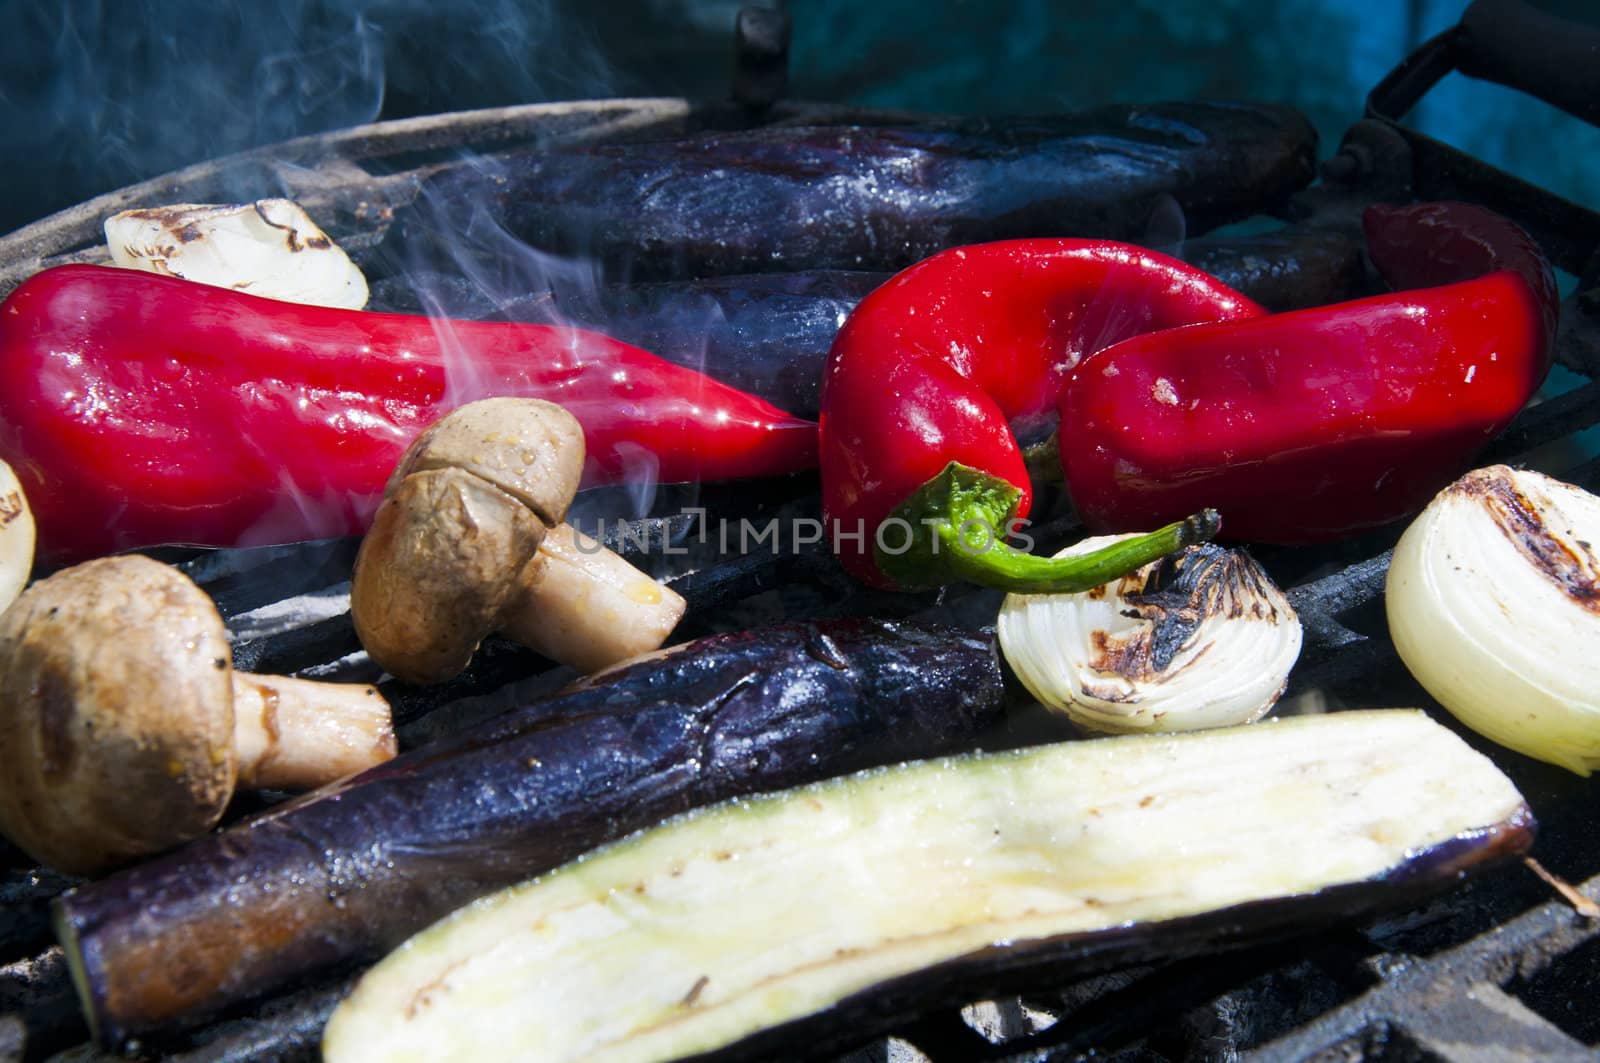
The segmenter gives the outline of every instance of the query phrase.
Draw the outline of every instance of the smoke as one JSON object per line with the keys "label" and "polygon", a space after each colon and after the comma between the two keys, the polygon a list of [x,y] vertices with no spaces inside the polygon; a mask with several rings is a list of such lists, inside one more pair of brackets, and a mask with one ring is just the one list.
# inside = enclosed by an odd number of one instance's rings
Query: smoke
{"label": "smoke", "polygon": [[110,190],[196,162],[265,144],[391,117],[573,96],[611,96],[619,87],[595,40],[595,26],[560,10],[552,0],[266,0],[235,6],[201,0],[11,0],[6,34],[0,36],[0,160],[5,161],[10,194],[0,201],[0,233]]}

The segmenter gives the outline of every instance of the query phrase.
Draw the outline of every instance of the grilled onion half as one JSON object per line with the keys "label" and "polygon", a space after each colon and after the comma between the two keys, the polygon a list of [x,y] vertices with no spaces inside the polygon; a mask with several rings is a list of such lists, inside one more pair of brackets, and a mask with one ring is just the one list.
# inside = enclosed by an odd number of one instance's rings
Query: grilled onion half
{"label": "grilled onion half", "polygon": [[[1073,594],[1010,594],[1003,603],[998,620],[999,641],[1008,662],[1027,689],[1045,706],[1064,713],[1083,729],[1107,733],[1187,731],[1252,722],[1266,714],[1281,694],[1302,646],[1301,624],[1286,597],[1254,560],[1243,551],[1205,544],[1189,548],[1094,590]],[[1121,535],[1086,539],[1056,555],[1069,556],[1115,542]]]}
{"label": "grilled onion half", "polygon": [[1405,665],[1428,692],[1467,726],[1500,745],[1586,775],[1600,766],[1600,687],[1594,676],[1600,655],[1600,497],[1540,473],[1499,465],[1473,471],[1442,491],[1404,533],[1395,551],[1387,579],[1386,607],[1392,638]]}
{"label": "grilled onion half", "polygon": [[343,250],[319,228],[303,208],[291,200],[276,198],[241,204],[180,204],[123,211],[107,219],[104,227],[111,258],[115,265],[232,289],[264,297],[319,306],[362,309],[370,296],[365,278]]}
{"label": "grilled onion half", "polygon": [[0,461],[0,612],[4,611],[19,595],[29,580],[33,564],[36,534],[34,521],[21,485],[14,471],[7,463]]}

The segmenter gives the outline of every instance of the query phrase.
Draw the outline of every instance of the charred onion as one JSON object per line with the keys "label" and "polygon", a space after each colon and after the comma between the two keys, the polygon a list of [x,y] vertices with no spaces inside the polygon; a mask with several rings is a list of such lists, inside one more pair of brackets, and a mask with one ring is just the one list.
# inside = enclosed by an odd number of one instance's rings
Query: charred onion
{"label": "charred onion", "polygon": [[4,611],[16,598],[27,584],[32,569],[35,543],[35,524],[22,487],[10,465],[0,460],[0,611]]}
{"label": "charred onion", "polygon": [[129,210],[108,218],[104,226],[111,259],[116,265],[237,290],[265,297],[320,306],[362,309],[369,295],[366,279],[344,251],[316,225],[304,209],[293,201],[278,198],[233,205],[183,204]]}
{"label": "charred onion", "polygon": [[1600,766],[1600,697],[1592,672],[1600,647],[1600,497],[1535,471],[1499,465],[1472,471],[1441,492],[1405,532],[1395,550],[1387,581],[1387,617],[1397,652],[1418,681],[1464,724],[1503,746],[1586,775]]}
{"label": "charred onion", "polygon": [[[1093,590],[1074,594],[1008,594],[1000,612],[997,632],[1004,654],[1021,681],[1038,700],[1087,729],[1100,732],[1185,731],[1252,722],[1265,714],[1281,695],[1301,647],[1301,626],[1289,601],[1256,562],[1243,551],[1205,544],[1188,548]],[[1090,538],[1057,554],[1063,557],[1090,551],[1127,536]]]}

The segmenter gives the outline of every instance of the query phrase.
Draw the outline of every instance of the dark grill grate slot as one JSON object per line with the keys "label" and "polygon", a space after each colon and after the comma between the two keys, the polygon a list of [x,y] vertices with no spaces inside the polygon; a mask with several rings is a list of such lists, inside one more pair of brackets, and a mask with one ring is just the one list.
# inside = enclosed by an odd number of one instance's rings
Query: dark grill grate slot
{"label": "dark grill grate slot", "polygon": [[[1424,959],[1401,957],[1397,968],[1378,986],[1334,1010],[1295,1033],[1263,1047],[1246,1059],[1306,1059],[1376,1023],[1391,1026],[1442,1060],[1494,1059],[1591,1060],[1596,1056],[1585,1045],[1515,995],[1514,977],[1527,986],[1538,985],[1541,974],[1556,971],[1559,958],[1571,958],[1582,945],[1592,969],[1594,950],[1600,947],[1600,921],[1582,919],[1564,901],[1550,901],[1464,944]],[[1599,875],[1582,888],[1591,899],[1600,898]],[[1586,999],[1580,992],[1567,997],[1582,1008]],[[1548,1009],[1549,994],[1533,996]]]}
{"label": "dark grill grate slot", "polygon": [[1593,938],[1566,954],[1553,958],[1546,968],[1529,978],[1516,977],[1506,986],[1507,990],[1538,1014],[1577,1040],[1592,1047],[1600,1047],[1600,1011],[1592,1003],[1600,998],[1600,938]]}

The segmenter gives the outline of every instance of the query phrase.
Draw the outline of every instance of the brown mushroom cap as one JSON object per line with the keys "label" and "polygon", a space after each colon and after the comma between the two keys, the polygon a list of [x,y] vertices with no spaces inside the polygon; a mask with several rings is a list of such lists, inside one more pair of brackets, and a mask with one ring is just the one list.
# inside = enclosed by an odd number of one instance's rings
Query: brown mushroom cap
{"label": "brown mushroom cap", "polygon": [[581,425],[567,410],[556,404],[537,399],[504,397],[480,400],[463,405],[429,427],[409,447],[386,484],[385,497],[391,497],[406,477],[427,470],[458,469],[496,486],[534,512],[548,527],[561,523],[578,488],[586,455]]}
{"label": "brown mushroom cap", "polygon": [[414,683],[440,682],[464,670],[481,640],[495,630],[526,566],[539,563],[536,555],[547,526],[562,521],[580,480],[584,457],[581,425],[562,407],[537,399],[499,398],[465,404],[425,431],[406,452],[386,487],[385,498],[358,553],[351,588],[352,619],[364,647],[375,662],[395,676]]}
{"label": "brown mushroom cap", "polygon": [[221,816],[235,784],[230,652],[223,623],[209,597],[175,569],[148,558],[135,555],[93,561],[62,571],[31,586],[0,619],[0,831],[41,863],[72,873],[92,874],[206,832]]}
{"label": "brown mushroom cap", "polygon": [[454,468],[412,473],[381,505],[358,553],[351,587],[351,614],[357,634],[372,660],[395,676],[412,683],[439,682],[465,669],[481,640],[489,634],[517,585],[515,574],[535,558],[545,527],[529,509],[486,482]]}

